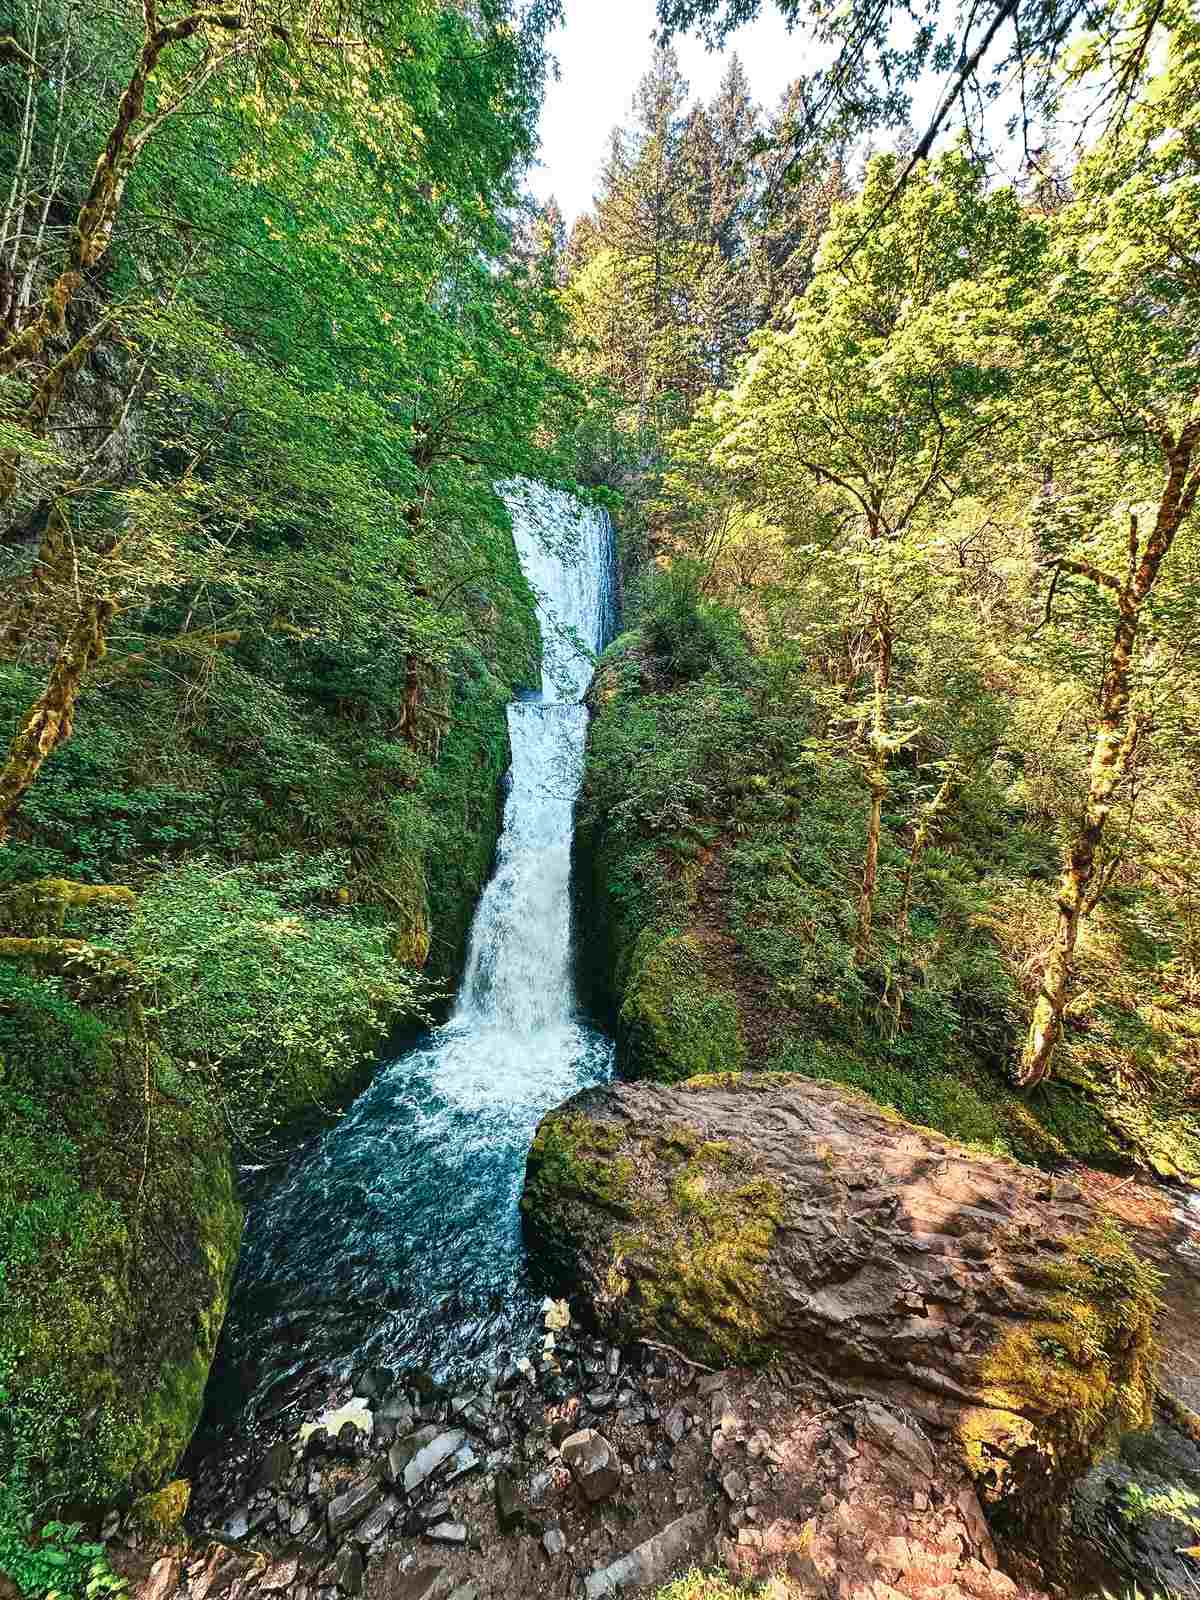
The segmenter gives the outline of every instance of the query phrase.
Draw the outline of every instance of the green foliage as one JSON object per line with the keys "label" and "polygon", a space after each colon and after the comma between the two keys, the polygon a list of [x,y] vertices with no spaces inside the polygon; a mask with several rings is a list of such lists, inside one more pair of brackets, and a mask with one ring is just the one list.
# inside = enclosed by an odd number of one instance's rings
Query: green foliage
{"label": "green foliage", "polygon": [[[631,633],[615,642],[601,662],[580,816],[579,842],[604,984],[613,997],[627,1068],[667,1079],[736,1068],[742,1062],[848,1084],[907,1117],[984,1150],[1052,1164],[1069,1155],[1105,1166],[1166,1155],[1166,1138],[1186,1170],[1197,1135],[1188,1106],[1187,1033],[1156,1031],[1152,1045],[1143,1040],[1124,990],[1140,987],[1131,970],[1111,996],[1111,1021],[1071,1042],[1066,1078],[1025,1097],[1012,1091],[1007,1069],[1026,1003],[1015,961],[1010,897],[1054,862],[1046,837],[1013,807],[990,767],[975,774],[916,880],[907,929],[895,924],[910,819],[930,789],[918,763],[898,768],[884,819],[878,928],[872,960],[862,967],[853,958],[854,909],[865,833],[865,803],[857,765],[827,749],[818,683],[784,672],[772,655],[737,658],[732,679],[716,673],[661,693],[649,641]],[[1111,1047],[1109,1028],[1133,1032],[1139,1070],[1119,1077],[1083,1065]],[[1121,961],[1144,960],[1152,972],[1162,957],[1154,941],[1122,947]]]}
{"label": "green foliage", "polygon": [[724,1574],[694,1569],[656,1591],[655,1600],[753,1600],[764,1593],[762,1586],[755,1584],[747,1585],[737,1584]]}
{"label": "green foliage", "polygon": [[40,979],[0,961],[0,1386],[0,1481],[19,1489],[24,1514],[43,1516],[56,1504],[101,1506],[133,1483],[147,1488],[172,1469],[195,1424],[230,1282],[241,1225],[225,1136],[199,1085],[144,1038],[124,1030],[116,1007],[102,1017],[71,1000],[58,980]]}
{"label": "green foliage", "polygon": [[347,857],[329,853],[277,861],[268,866],[231,868],[195,857],[158,875],[142,893],[126,929],[116,935],[113,946],[134,961],[146,987],[144,1014],[162,1048],[215,1087],[240,1135],[249,1136],[265,1119],[315,1103],[326,1103],[344,1074],[371,1050],[396,1016],[422,1016],[420,976],[396,963],[392,950],[393,934],[385,919],[327,909],[347,876]]}
{"label": "green foliage", "polygon": [[698,679],[711,670],[730,670],[744,652],[741,628],[736,613],[703,599],[704,570],[695,562],[680,558],[664,568],[650,567],[634,600],[634,613],[640,620],[645,637],[673,680]]}
{"label": "green foliage", "polygon": [[17,1476],[0,1485],[0,1572],[10,1578],[27,1600],[60,1600],[66,1596],[80,1596],[84,1600],[101,1600],[104,1596],[121,1597],[128,1593],[127,1581],[112,1571],[103,1546],[87,1539],[80,1522],[64,1523],[53,1519],[37,1527],[37,1519],[28,1510],[22,1484]]}

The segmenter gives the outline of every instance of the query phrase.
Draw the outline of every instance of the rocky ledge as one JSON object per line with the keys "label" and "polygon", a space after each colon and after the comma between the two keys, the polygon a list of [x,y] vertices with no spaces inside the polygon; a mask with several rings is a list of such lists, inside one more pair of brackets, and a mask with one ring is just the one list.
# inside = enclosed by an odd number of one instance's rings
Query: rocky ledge
{"label": "rocky ledge", "polygon": [[1066,1491],[1113,1438],[1151,1415],[1155,1276],[1076,1188],[1001,1159],[971,1153],[843,1088],[787,1075],[701,1077],[675,1087],[619,1083],[582,1093],[542,1121],[529,1161],[522,1209],[532,1244],[602,1332],[617,1343],[654,1338],[712,1366],[778,1359],[836,1396],[873,1398],[898,1407],[951,1444],[1002,1527],[1053,1543]]}

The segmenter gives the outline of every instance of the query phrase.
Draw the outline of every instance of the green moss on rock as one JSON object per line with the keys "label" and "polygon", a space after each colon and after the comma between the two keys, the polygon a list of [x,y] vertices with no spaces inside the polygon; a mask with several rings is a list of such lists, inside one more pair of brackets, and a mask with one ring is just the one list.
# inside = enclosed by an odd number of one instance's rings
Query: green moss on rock
{"label": "green moss on rock", "polygon": [[96,1505],[136,1489],[153,1490],[171,1473],[198,1420],[205,1382],[225,1311],[241,1230],[227,1139],[205,1104],[163,1092],[151,1048],[74,1004],[57,985],[0,963],[0,1380],[7,1398],[0,1424],[0,1480],[18,1481],[32,1504]]}
{"label": "green moss on rock", "polygon": [[722,1363],[752,1361],[766,1355],[764,1308],[771,1294],[763,1270],[783,1211],[777,1185],[754,1171],[744,1154],[728,1143],[701,1139],[680,1123],[663,1128],[633,1128],[567,1110],[542,1121],[529,1158],[522,1208],[542,1264],[565,1286],[583,1261],[592,1269],[591,1291],[607,1324],[630,1335],[648,1325],[701,1360]]}
{"label": "green moss on rock", "polygon": [[132,1519],[142,1532],[153,1538],[161,1539],[167,1537],[178,1528],[186,1514],[190,1500],[191,1486],[187,1479],[175,1479],[161,1489],[142,1496],[134,1503],[131,1512]]}
{"label": "green moss on rock", "polygon": [[740,1068],[745,1059],[745,1045],[740,1032],[736,1000],[706,979],[699,942],[689,935],[662,935],[647,929],[637,940],[630,963],[630,973],[618,1019],[627,1075],[672,1083],[705,1074]]}
{"label": "green moss on rock", "polygon": [[[988,1352],[981,1366],[983,1406],[965,1412],[958,1427],[967,1465],[987,1495],[1001,1503],[1005,1497],[1007,1464],[1021,1459],[1023,1470],[1046,1477],[1052,1490],[1081,1476],[1124,1432],[1144,1428],[1151,1423],[1156,1351],[1154,1334],[1159,1274],[1136,1255],[1118,1228],[1100,1220],[1086,1234],[1064,1238],[1060,1255],[1047,1272],[1040,1313],[1011,1328]],[[1027,1487],[1021,1499],[1027,1507],[1032,1499]]]}

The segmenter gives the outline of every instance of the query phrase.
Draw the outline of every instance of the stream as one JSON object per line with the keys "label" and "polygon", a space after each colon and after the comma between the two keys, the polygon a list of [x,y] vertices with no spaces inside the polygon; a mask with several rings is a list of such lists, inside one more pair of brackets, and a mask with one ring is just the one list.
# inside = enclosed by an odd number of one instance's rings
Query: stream
{"label": "stream", "polygon": [[608,515],[538,485],[516,484],[505,490],[523,571],[538,598],[543,647],[542,687],[508,706],[512,764],[495,869],[475,911],[461,991],[449,1020],[377,1070],[370,1084],[340,1120],[289,1154],[281,1167],[253,1184],[237,1278],[207,1397],[207,1431],[247,1430],[293,1409],[316,1385],[325,1390],[368,1365],[425,1369],[441,1380],[496,1363],[501,1349],[523,1350],[540,1331],[540,1301],[528,1279],[518,1208],[526,1155],[540,1117],[576,1091],[611,1076],[613,1043],[587,1023],[578,1006],[572,961],[570,870],[573,812],[581,780],[587,713],[580,702],[614,622],[613,541]]}

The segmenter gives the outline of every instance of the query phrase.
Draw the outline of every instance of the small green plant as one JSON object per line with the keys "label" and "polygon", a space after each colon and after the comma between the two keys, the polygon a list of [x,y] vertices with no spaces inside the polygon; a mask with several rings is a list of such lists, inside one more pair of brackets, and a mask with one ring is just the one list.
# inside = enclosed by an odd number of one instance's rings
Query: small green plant
{"label": "small green plant", "polygon": [[28,1600],[100,1600],[104,1597],[122,1597],[128,1593],[127,1580],[113,1571],[103,1545],[87,1538],[82,1523],[51,1520],[38,1526],[23,1478],[18,1472],[0,1487],[0,1572],[9,1578]]}

